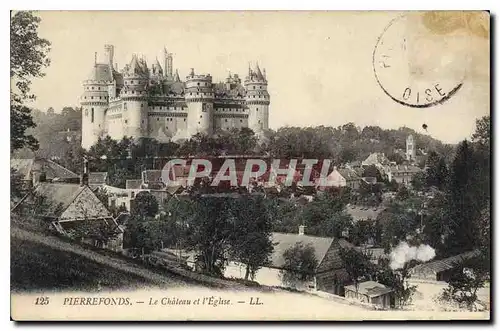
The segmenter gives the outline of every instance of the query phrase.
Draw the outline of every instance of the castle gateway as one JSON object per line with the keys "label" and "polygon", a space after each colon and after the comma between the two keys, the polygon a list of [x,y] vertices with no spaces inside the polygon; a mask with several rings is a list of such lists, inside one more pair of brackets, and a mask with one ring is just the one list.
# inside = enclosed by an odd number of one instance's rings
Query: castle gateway
{"label": "castle gateway", "polygon": [[211,74],[196,74],[193,68],[183,82],[180,78],[177,70],[173,71],[173,55],[164,50],[163,67],[157,59],[149,69],[145,60],[133,55],[131,61],[119,72],[117,66],[113,64],[114,45],[105,45],[106,63],[99,63],[95,60],[93,69],[87,80],[83,82],[84,91],[80,101],[82,108],[82,147],[88,149],[101,137],[108,135],[117,141],[125,136],[136,138],[145,137],[154,138],[161,142],[175,141],[181,139],[187,139],[197,133],[211,134],[219,130],[248,127],[258,134],[268,128],[270,98],[267,89],[268,84],[265,71],[257,65],[253,69],[249,67],[248,74],[243,83],[237,74],[229,75],[224,82],[213,83]]}

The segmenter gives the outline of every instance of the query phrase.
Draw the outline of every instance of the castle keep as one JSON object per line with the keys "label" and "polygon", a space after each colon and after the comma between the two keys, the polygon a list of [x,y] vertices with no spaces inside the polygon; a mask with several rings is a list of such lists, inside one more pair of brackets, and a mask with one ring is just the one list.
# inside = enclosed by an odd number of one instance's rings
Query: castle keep
{"label": "castle keep", "polygon": [[133,55],[131,61],[119,72],[113,60],[114,46],[104,45],[106,63],[97,63],[97,56],[90,75],[83,83],[84,91],[80,101],[82,108],[82,147],[88,149],[101,137],[108,135],[117,140],[127,136],[135,138],[144,137],[154,138],[161,142],[175,141],[181,139],[187,139],[197,133],[211,134],[220,130],[248,127],[258,134],[268,128],[269,108],[270,101],[265,70],[261,71],[258,65],[249,69],[244,81],[236,74],[228,76],[224,82],[214,83],[210,74],[198,74],[192,69],[184,81],[180,79],[178,71],[173,69],[173,56],[164,48],[163,67],[157,59],[149,68],[145,60]]}

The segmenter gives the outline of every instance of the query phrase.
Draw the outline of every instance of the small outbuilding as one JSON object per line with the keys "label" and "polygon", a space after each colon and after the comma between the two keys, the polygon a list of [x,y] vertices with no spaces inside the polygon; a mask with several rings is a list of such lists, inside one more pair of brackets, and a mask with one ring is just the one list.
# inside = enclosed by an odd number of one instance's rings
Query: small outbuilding
{"label": "small outbuilding", "polygon": [[353,285],[345,286],[345,298],[355,299],[362,302],[372,304],[378,307],[383,308],[389,308],[393,300],[393,294],[394,290],[384,285],[374,281],[366,281],[358,284],[358,289]]}

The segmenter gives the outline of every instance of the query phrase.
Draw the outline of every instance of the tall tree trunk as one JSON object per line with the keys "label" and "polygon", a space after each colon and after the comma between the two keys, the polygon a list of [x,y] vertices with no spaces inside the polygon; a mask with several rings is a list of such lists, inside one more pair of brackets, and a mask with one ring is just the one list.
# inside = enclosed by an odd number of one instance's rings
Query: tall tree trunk
{"label": "tall tree trunk", "polygon": [[250,272],[250,268],[249,264],[246,265],[245,279],[247,282]]}

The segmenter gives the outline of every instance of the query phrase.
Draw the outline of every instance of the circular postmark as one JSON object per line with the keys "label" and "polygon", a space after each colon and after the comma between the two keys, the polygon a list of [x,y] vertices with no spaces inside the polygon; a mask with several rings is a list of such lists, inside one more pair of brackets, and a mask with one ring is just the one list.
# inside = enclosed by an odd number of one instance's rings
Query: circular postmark
{"label": "circular postmark", "polygon": [[421,13],[413,13],[399,16],[391,21],[386,27],[378,39],[373,54],[373,68],[376,79],[381,88],[390,98],[398,103],[409,107],[422,108],[430,107],[444,102],[453,96],[462,86],[465,75],[467,57],[465,53],[466,45],[462,39],[447,34],[437,33],[423,23]]}

